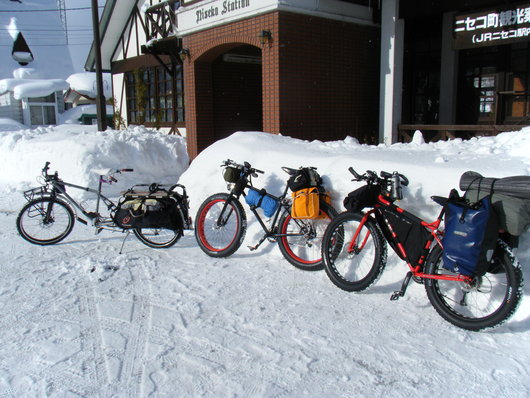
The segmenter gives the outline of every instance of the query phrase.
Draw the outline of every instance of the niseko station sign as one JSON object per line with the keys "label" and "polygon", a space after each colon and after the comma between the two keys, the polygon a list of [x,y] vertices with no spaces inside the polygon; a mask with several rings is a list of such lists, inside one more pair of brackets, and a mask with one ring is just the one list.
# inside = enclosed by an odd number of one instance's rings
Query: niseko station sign
{"label": "niseko station sign", "polygon": [[465,49],[488,46],[507,44],[530,40],[530,3],[514,6],[508,6],[492,10],[463,14],[456,14],[454,21],[454,40],[453,44],[455,49]]}

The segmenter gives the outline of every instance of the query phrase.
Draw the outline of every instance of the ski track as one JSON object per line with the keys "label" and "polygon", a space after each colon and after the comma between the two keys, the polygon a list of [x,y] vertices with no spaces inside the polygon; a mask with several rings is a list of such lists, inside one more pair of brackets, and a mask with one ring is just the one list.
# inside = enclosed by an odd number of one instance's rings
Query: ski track
{"label": "ski track", "polygon": [[[530,322],[527,318],[493,331],[476,334],[458,330],[440,319],[429,304],[422,286],[412,284],[404,298],[392,304],[388,298],[399,286],[405,271],[390,264],[380,280],[370,291],[359,295],[348,294],[333,287],[324,274],[298,271],[282,260],[276,246],[248,253],[245,243],[231,259],[209,259],[195,245],[193,232],[188,232],[172,249],[152,250],[129,236],[121,255],[122,235],[105,233],[93,237],[91,229],[78,225],[62,245],[41,247],[23,243],[22,253],[15,225],[16,211],[0,213],[3,282],[0,286],[1,329],[0,362],[0,398],[39,397],[87,397],[110,398],[152,397],[345,397],[360,396],[381,397],[442,396],[449,377],[455,396],[468,394],[470,381],[477,386],[488,386],[481,393],[482,397],[529,397],[529,353],[517,351],[517,339],[528,349],[530,345]],[[523,305],[527,309],[529,297],[527,293]]]}

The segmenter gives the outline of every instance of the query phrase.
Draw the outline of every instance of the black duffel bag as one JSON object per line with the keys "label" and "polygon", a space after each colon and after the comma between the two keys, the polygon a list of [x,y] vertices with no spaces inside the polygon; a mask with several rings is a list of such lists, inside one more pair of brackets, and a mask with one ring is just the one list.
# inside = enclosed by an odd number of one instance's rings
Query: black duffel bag
{"label": "black duffel bag", "polygon": [[165,192],[161,196],[159,192],[141,195],[135,192],[126,192],[119,203],[116,211],[113,216],[113,219],[118,226],[124,229],[145,228],[161,228],[175,230],[183,229],[183,218],[188,216],[180,213],[185,210],[186,206],[181,206],[182,196],[176,193]]}

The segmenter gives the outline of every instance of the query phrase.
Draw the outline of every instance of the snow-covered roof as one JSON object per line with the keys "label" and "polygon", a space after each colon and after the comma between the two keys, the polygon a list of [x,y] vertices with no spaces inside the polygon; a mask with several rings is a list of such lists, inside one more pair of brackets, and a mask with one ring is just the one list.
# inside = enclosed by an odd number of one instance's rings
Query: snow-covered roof
{"label": "snow-covered roof", "polygon": [[[78,93],[83,96],[91,98],[95,98],[97,95],[96,74],[91,72],[85,72],[83,73],[76,73],[69,76],[66,80],[69,83],[70,89]],[[104,95],[107,99],[111,97],[111,83],[109,74],[103,74],[103,87]]]}
{"label": "snow-covered roof", "polygon": [[[58,39],[42,32],[52,31],[58,34],[63,29],[59,12],[39,12],[39,10],[46,10],[57,9],[57,0],[24,0],[20,2],[3,0],[1,4],[2,11],[0,15],[0,41],[5,44],[14,43],[18,33],[22,32],[33,56],[34,60],[25,67],[38,71],[39,78],[46,79],[64,79],[74,72],[73,66],[68,47],[66,43],[66,37]],[[0,48],[0,79],[11,78],[15,69],[24,69],[12,56],[12,45],[6,45]]]}
{"label": "snow-covered roof", "polygon": [[19,100],[23,98],[28,98],[45,97],[57,91],[67,90],[69,86],[65,80],[61,79],[4,79],[0,81],[0,94],[10,91],[12,92],[15,99]]}

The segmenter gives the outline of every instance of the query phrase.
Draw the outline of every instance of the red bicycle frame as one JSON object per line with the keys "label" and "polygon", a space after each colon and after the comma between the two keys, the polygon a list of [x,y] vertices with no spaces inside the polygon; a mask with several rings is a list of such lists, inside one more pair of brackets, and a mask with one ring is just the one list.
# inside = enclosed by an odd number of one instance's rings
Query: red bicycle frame
{"label": "red bicycle frame", "polygon": [[[439,229],[444,213],[444,207],[440,212],[436,220],[429,223],[420,219],[420,225],[429,232],[430,236],[424,243],[422,253],[415,265],[412,264],[404,246],[399,240],[399,236],[394,230],[380,208],[385,207],[392,212],[406,214],[406,211],[393,203],[383,196],[379,195],[377,204],[371,209],[364,214],[348,248],[348,252],[360,252],[366,243],[370,235],[368,230],[360,246],[356,245],[360,233],[369,218],[373,219],[379,225],[383,219],[385,226],[390,233],[390,237],[383,233],[384,238],[389,242],[400,258],[402,258],[407,264],[413,277],[424,279],[432,279],[453,281],[469,283],[474,279],[468,276],[462,275],[453,276],[449,275],[434,275],[423,273],[424,263],[434,241],[435,241],[442,247],[441,238],[443,234]],[[374,216],[378,212],[378,217]]]}

